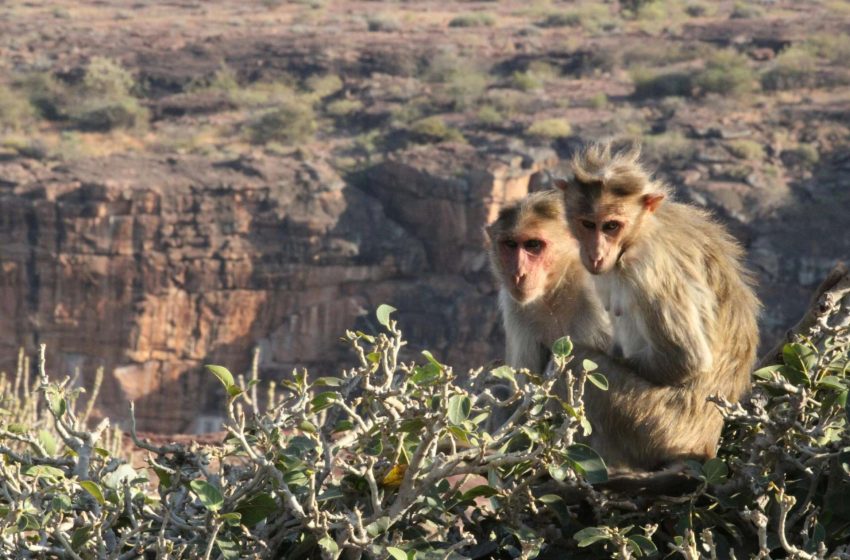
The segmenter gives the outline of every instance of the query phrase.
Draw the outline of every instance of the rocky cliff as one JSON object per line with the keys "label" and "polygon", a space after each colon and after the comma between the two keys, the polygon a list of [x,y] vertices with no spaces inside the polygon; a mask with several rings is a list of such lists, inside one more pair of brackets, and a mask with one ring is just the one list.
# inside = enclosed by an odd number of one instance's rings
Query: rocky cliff
{"label": "rocky cliff", "polygon": [[0,3],[0,370],[14,370],[20,346],[32,354],[46,342],[50,372],[61,377],[79,368],[87,385],[100,365],[107,371],[100,413],[126,420],[127,400],[135,400],[140,429],[172,432],[213,430],[223,396],[201,365],[216,362],[243,373],[258,346],[262,375],[271,380],[302,366],[319,375],[332,374],[352,359],[338,340],[346,328],[375,329],[372,311],[380,302],[395,305],[413,355],[425,347],[461,371],[502,358],[503,344],[481,230],[501,205],[547,183],[581,142],[611,135],[641,138],[647,164],[674,187],[678,198],[711,209],[744,245],[765,307],[760,324],[769,342],[801,313],[813,288],[836,260],[850,257],[850,70],[850,12],[836,3],[646,2],[402,2],[353,0],[124,2]]}
{"label": "rocky cliff", "polygon": [[32,161],[0,163],[0,248],[0,351],[9,369],[19,346],[31,349],[46,342],[51,372],[68,373],[79,367],[88,377],[101,364],[110,372],[104,385],[103,412],[118,418],[126,415],[126,400],[136,400],[140,427],[149,430],[196,431],[199,414],[219,409],[214,386],[200,369],[203,363],[225,363],[239,373],[247,369],[254,346],[261,349],[261,371],[275,378],[297,366],[328,375],[350,358],[338,338],[350,327],[374,328],[367,314],[383,301],[399,307],[399,319],[413,341],[463,369],[499,357],[496,314],[483,246],[482,229],[503,202],[523,196],[542,171],[555,164],[554,153],[480,152],[466,145],[415,148],[373,168],[356,180],[345,181],[324,162],[269,157],[213,162],[203,158],[119,156],[50,167]]}

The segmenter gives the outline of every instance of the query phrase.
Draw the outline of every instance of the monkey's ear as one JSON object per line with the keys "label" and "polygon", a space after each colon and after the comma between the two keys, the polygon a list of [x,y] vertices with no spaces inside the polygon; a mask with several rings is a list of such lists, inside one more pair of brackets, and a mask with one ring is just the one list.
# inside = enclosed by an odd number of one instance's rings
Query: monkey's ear
{"label": "monkey's ear", "polygon": [[491,224],[483,227],[486,239],[492,243],[494,233],[493,230],[493,224]]}
{"label": "monkey's ear", "polygon": [[555,178],[553,181],[554,186],[561,191],[566,191],[570,185],[569,181],[563,178]]}
{"label": "monkey's ear", "polygon": [[665,194],[661,193],[651,193],[645,194],[642,198],[645,209],[651,213],[656,211],[661,204],[665,197]]}

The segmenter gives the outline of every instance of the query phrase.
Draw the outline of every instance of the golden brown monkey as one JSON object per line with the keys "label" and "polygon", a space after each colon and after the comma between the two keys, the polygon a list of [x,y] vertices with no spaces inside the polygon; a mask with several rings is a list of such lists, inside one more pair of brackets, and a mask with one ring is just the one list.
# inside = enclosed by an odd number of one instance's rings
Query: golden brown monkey
{"label": "golden brown monkey", "polygon": [[750,278],[741,265],[742,250],[732,237],[705,212],[694,207],[669,201],[667,187],[651,178],[638,161],[639,149],[614,152],[610,144],[595,144],[575,156],[571,163],[573,180],[555,182],[563,192],[568,224],[579,244],[581,261],[593,277],[593,282],[611,320],[612,338],[605,354],[579,348],[577,354],[597,361],[610,382],[607,393],[591,388],[585,394],[587,413],[595,430],[590,443],[613,467],[653,469],[677,459],[690,458],[706,459],[714,456],[722,425],[721,415],[705,398],[714,393],[736,402],[750,387],[750,371],[756,357],[758,300],[753,292]]}
{"label": "golden brown monkey", "polygon": [[500,288],[499,299],[506,336],[506,363],[515,368],[526,368],[539,373],[543,371],[549,359],[549,349],[555,340],[567,335],[588,346],[603,348],[609,344],[607,318],[589,282],[590,276],[581,265],[578,245],[568,230],[561,194],[556,190],[533,193],[500,211],[497,220],[485,229],[491,241],[490,252],[492,269]]}

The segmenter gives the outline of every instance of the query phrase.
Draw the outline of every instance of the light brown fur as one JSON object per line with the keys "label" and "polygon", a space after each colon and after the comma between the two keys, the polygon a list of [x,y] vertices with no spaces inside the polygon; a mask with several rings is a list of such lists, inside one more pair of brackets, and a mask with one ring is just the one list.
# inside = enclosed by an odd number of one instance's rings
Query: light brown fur
{"label": "light brown fur", "polygon": [[568,223],[581,244],[581,260],[594,275],[594,285],[610,316],[614,336],[604,354],[586,346],[576,352],[597,362],[611,384],[607,393],[590,387],[586,394],[587,413],[595,430],[589,443],[614,467],[651,469],[684,457],[703,459],[714,456],[723,421],[718,411],[705,398],[716,394],[737,402],[750,388],[750,371],[756,357],[758,301],[751,287],[751,279],[741,265],[742,250],[732,237],[703,210],[679,203],[664,201],[668,189],[650,178],[637,162],[638,151],[612,153],[610,145],[595,145],[578,155],[571,164],[575,179],[558,185],[564,192]]}
{"label": "light brown fur", "polygon": [[[567,228],[561,196],[557,191],[544,191],[531,194],[514,204],[502,209],[496,221],[486,229],[491,242],[490,254],[493,273],[500,287],[499,299],[506,336],[506,363],[515,368],[527,368],[538,373],[544,370],[549,357],[549,348],[556,339],[568,335],[584,344],[595,347],[607,347],[607,320],[599,302],[589,283],[591,279],[578,260],[578,247]],[[539,264],[541,274],[536,277],[536,285],[522,286],[531,298],[521,301],[523,294],[518,294],[513,285],[514,279],[500,255],[500,244],[510,240],[522,240],[527,238],[545,239],[547,246]]]}

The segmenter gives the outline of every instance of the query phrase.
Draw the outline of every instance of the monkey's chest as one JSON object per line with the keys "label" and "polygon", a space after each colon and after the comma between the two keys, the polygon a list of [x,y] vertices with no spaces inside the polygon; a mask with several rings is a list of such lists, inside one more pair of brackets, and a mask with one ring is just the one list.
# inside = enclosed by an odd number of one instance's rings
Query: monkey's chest
{"label": "monkey's chest", "polygon": [[615,278],[605,278],[595,279],[599,294],[607,312],[612,329],[612,337],[610,353],[615,356],[629,358],[641,352],[648,344],[649,339],[645,325],[639,312],[636,299],[626,285]]}

